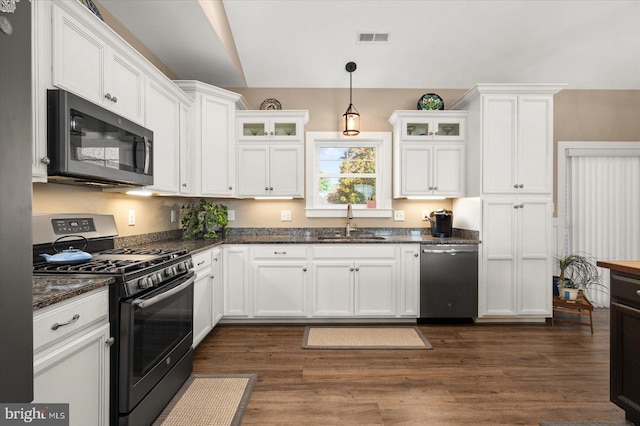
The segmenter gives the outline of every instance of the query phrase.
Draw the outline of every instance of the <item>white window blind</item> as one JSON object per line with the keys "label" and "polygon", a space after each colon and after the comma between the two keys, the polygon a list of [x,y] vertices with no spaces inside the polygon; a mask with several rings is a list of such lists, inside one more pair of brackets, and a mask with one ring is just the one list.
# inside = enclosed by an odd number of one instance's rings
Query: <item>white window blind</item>
{"label": "white window blind", "polygon": [[[629,148],[616,149],[608,142],[598,143],[590,142],[586,148],[571,148],[564,151],[566,172],[565,177],[565,252],[586,254],[598,260],[640,260],[640,149],[634,149],[639,145],[630,141]],[[605,289],[593,289],[586,294],[596,307],[609,307],[609,272],[601,269]]]}

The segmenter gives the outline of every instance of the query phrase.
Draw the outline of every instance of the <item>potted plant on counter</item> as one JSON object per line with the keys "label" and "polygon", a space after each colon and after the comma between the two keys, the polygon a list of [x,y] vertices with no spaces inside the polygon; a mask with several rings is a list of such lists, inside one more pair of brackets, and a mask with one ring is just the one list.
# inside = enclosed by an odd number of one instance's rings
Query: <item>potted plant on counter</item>
{"label": "potted plant on counter", "polygon": [[183,238],[198,239],[212,239],[220,237],[224,238],[225,232],[228,225],[228,210],[227,206],[203,199],[198,203],[186,204],[182,206],[182,217],[181,222],[183,233]]}
{"label": "potted plant on counter", "polygon": [[587,256],[578,254],[568,254],[570,255],[558,256],[554,258],[556,264],[560,270],[560,274],[557,281],[558,285],[559,296],[564,299],[575,300],[578,296],[580,290],[588,290],[594,286],[604,287],[601,282],[601,277],[593,259]]}

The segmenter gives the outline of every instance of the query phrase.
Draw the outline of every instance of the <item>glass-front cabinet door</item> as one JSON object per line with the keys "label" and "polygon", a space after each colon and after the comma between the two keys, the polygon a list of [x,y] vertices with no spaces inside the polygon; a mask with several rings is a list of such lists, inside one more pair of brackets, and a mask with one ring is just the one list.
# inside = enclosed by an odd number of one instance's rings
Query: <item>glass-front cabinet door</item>
{"label": "glass-front cabinet door", "polygon": [[296,117],[266,117],[256,114],[256,116],[247,116],[238,118],[238,139],[247,141],[266,140],[276,141],[299,140],[302,138],[302,120]]}
{"label": "glass-front cabinet door", "polygon": [[426,118],[417,117],[413,118],[406,118],[402,120],[402,137],[406,140],[464,140],[464,126],[465,120],[456,117],[439,119],[433,118]]}

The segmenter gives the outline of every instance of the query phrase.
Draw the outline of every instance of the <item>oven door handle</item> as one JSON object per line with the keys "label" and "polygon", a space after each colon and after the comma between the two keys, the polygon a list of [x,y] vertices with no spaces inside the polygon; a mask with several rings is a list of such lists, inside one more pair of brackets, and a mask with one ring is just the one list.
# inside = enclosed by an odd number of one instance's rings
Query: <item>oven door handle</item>
{"label": "oven door handle", "polygon": [[141,298],[133,300],[132,304],[134,309],[138,310],[146,308],[162,301],[176,294],[195,282],[195,275],[192,275],[188,280],[178,286],[174,287],[169,290],[149,299],[145,299]]}

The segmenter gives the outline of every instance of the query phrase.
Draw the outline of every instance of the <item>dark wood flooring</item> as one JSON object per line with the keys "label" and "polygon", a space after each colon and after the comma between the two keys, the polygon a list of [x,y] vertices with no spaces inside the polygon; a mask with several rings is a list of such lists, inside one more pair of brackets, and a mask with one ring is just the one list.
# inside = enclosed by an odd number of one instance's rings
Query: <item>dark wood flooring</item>
{"label": "dark wood flooring", "polygon": [[595,309],[594,314],[595,333],[591,335],[588,327],[564,323],[546,325],[419,325],[435,350],[321,350],[301,349],[304,325],[218,325],[195,350],[194,373],[257,373],[258,379],[243,420],[244,425],[534,425],[541,421],[624,421],[624,412],[609,401],[609,309]]}

